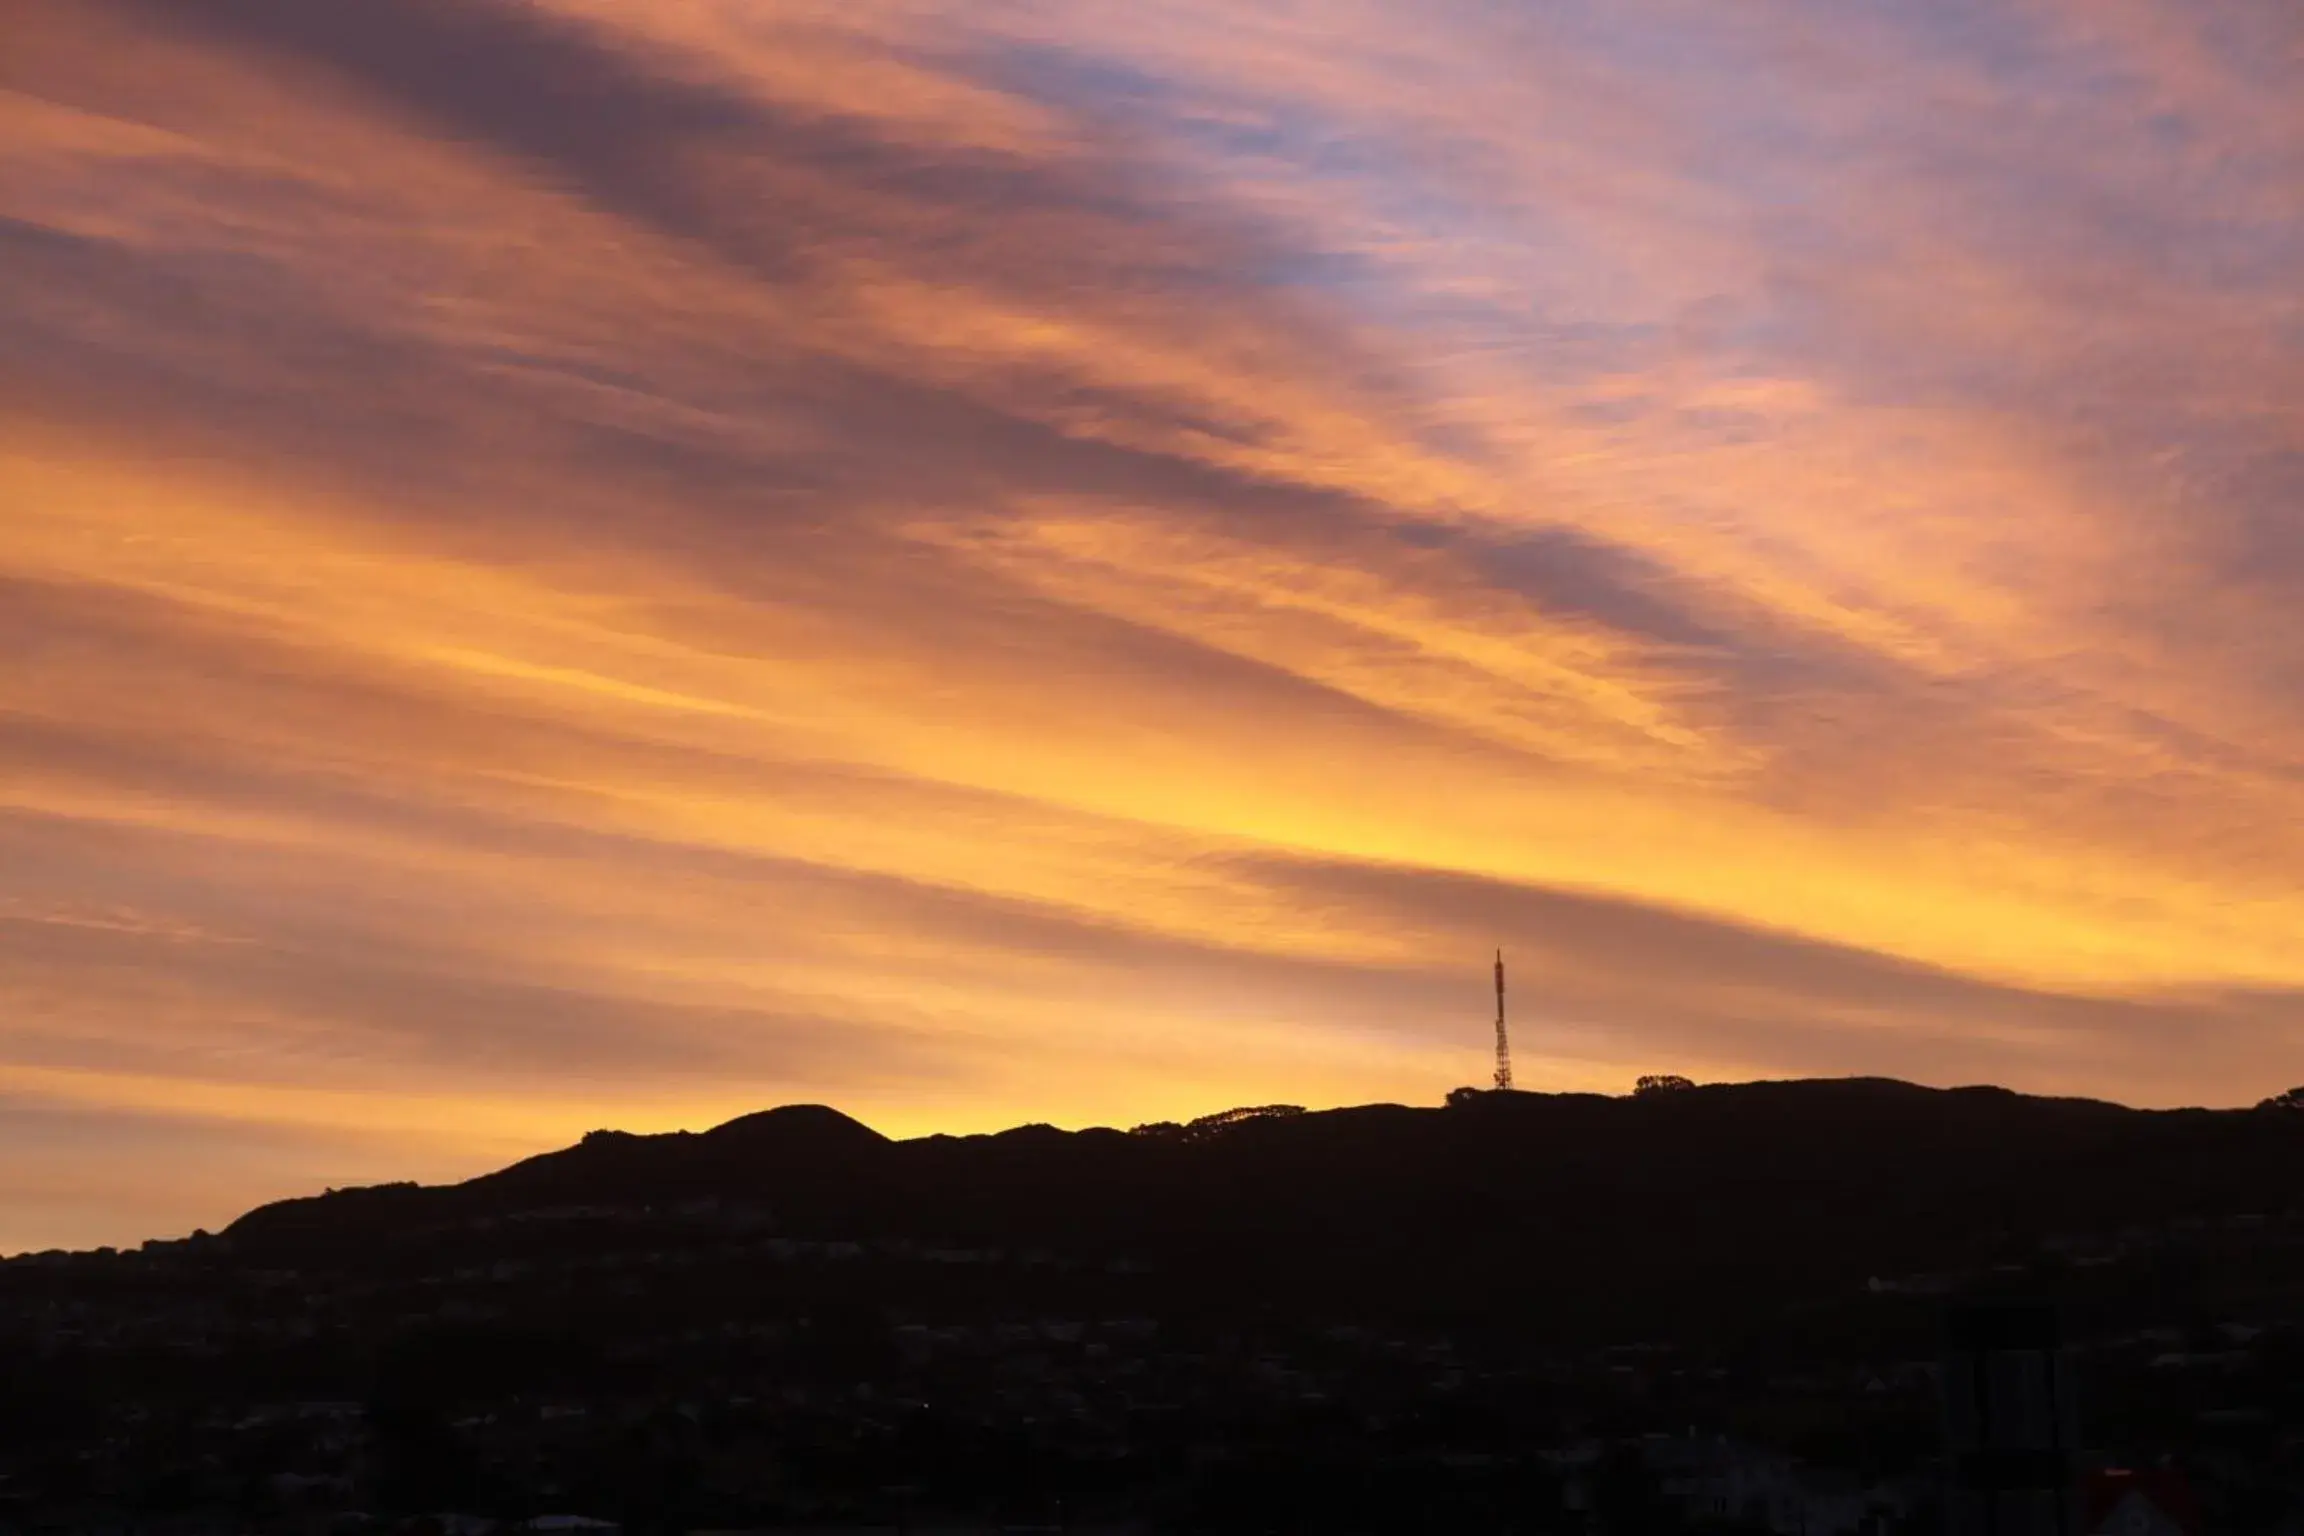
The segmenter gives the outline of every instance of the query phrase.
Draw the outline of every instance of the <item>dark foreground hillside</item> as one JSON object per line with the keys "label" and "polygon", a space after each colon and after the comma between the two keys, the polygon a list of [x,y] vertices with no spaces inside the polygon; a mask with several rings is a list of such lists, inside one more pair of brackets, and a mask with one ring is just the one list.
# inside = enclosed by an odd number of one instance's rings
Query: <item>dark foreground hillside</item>
{"label": "dark foreground hillside", "polygon": [[2055,1301],[2078,1347],[2088,1430],[2109,1457],[2182,1456],[2225,1525],[2270,1531],[2301,1511],[2304,1116],[2287,1111],[2147,1113],[2091,1102],[1845,1080],[1718,1086],[1635,1096],[1466,1095],[1448,1108],[1241,1112],[1190,1125],[891,1141],[825,1107],[773,1109],[697,1135],[608,1134],[455,1187],[348,1190],[255,1210],[220,1236],[120,1255],[37,1256],[0,1265],[0,1524],[166,1516],[303,1528],[449,1511],[511,1519],[570,1509],[651,1528],[946,1522],[1146,1523],[1181,1529],[1654,1530],[1723,1517],[1690,1508],[1671,1456],[1781,1458],[1784,1487],[1821,1489],[1797,1517],[1810,1534],[1926,1528],[1937,1427],[1932,1372],[1939,1312],[1950,1295],[2012,1291]]}

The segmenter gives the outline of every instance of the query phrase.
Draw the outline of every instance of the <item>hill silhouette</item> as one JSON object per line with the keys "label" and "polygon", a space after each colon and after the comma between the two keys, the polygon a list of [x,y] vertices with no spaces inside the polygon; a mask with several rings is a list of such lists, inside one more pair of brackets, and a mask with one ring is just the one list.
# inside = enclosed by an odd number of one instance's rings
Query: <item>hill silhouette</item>
{"label": "hill silhouette", "polygon": [[475,1243],[475,1234],[556,1210],[635,1218],[682,1209],[741,1209],[789,1237],[1041,1250],[1071,1261],[1149,1271],[1183,1292],[1285,1294],[1293,1304],[1349,1315],[1502,1320],[1538,1330],[1697,1328],[1776,1304],[1836,1295],[1911,1274],[1978,1271],[2035,1253],[2046,1236],[2286,1211],[2304,1185],[2304,1116],[2265,1111],[2152,1111],[1982,1087],[1935,1090],[1886,1079],[1750,1082],[1635,1095],[1474,1094],[1444,1109],[1378,1105],[1311,1113],[1248,1113],[1195,1126],[1065,1131],[1034,1125],[990,1135],[892,1140],[825,1106],[785,1106],[699,1133],[594,1133],[577,1145],[459,1185],[341,1191],[252,1210],[225,1234],[247,1262],[305,1266],[372,1262],[379,1251]]}
{"label": "hill silhouette", "polygon": [[1665,1463],[1694,1454],[1690,1425],[1802,1459],[1821,1499],[1861,1484],[1884,1536],[1923,1536],[1941,1411],[1930,1369],[1946,1304],[2008,1291],[2053,1300],[2081,1357],[2081,1403],[2096,1442],[2143,1465],[2180,1451],[2211,1471],[2218,1530],[2293,1531],[2279,1428],[2304,1413],[2304,1119],[2291,1096],[2248,1111],[2141,1111],[2104,1103],[1864,1079],[1680,1086],[1625,1097],[1460,1091],[1445,1107],[1241,1108],[1182,1124],[892,1139],[823,1104],[776,1107],[697,1134],[603,1132],[461,1184],[350,1189],[259,1207],[216,1237],[0,1262],[0,1526],[31,1527],[376,1531],[451,1509],[515,1519],[580,1510],[644,1530],[1126,1524],[1134,1530],[1542,1531],[1551,1536],[1726,1536],[1717,1513],[1666,1502]]}

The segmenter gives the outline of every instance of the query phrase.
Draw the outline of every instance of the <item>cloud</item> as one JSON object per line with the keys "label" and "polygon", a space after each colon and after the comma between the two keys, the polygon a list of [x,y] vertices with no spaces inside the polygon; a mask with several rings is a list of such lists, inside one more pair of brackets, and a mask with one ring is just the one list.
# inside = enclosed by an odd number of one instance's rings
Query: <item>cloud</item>
{"label": "cloud", "polygon": [[205,1115],[122,1107],[116,1089],[89,1103],[0,1089],[0,1207],[7,1212],[0,1239],[7,1252],[131,1244],[149,1237],[180,1238],[196,1227],[218,1230],[255,1201],[312,1193],[322,1188],[444,1174],[456,1166],[408,1139],[316,1124],[289,1129],[235,1115]]}
{"label": "cloud", "polygon": [[1452,988],[1462,992],[1467,953],[1492,933],[1511,933],[1515,1039],[1521,1049],[1571,1059],[1618,1060],[1645,1049],[1662,1068],[1712,1077],[1890,1075],[1937,1082],[1991,1081],[2035,1091],[2132,1095],[2137,1077],[2152,1076],[2164,1101],[2217,1097],[2219,1084],[2247,1074],[2283,1040],[2296,994],[2226,990],[2113,999],[2001,984],[1864,950],[1609,897],[1509,885],[1430,870],[1332,863],[1259,861],[1257,875],[1299,903],[1356,924],[1414,935],[1435,972],[1453,968]]}
{"label": "cloud", "polygon": [[[468,1170],[602,1123],[696,1124],[789,1095],[839,1101],[898,1131],[1196,1113],[1227,1102],[1429,1097],[1479,1071],[1484,954],[1512,952],[1532,1081],[1605,1087],[1651,1067],[1982,1078],[2149,1101],[2254,1099],[2291,1034],[2300,857],[2296,518],[2304,122],[2280,66],[2295,39],[2278,7],[1684,5],[1545,8],[1037,4],[467,3],[118,2],[29,8],[0,110],[0,505],[1,1076],[28,1145],[82,1146],[107,1117],[196,1171],[149,1200],[109,1172],[78,1232],[118,1234],[329,1168]],[[0,1195],[0,1248],[57,1230],[55,1195]]]}

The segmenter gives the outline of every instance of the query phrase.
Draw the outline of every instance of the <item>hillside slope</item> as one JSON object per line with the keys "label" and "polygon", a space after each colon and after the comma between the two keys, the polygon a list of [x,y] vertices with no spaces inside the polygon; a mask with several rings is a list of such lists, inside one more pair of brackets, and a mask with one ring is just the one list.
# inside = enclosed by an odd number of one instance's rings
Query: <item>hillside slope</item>
{"label": "hillside slope", "polygon": [[1459,1319],[1540,1312],[1565,1326],[1692,1325],[1768,1303],[1846,1294],[1878,1277],[1974,1268],[2032,1254],[2050,1236],[2285,1211],[2304,1184],[2304,1116],[2264,1111],[2146,1111],[1983,1088],[1934,1090],[1878,1079],[1720,1085],[1642,1096],[1488,1095],[1443,1110],[1382,1106],[1251,1118],[1195,1131],[1021,1128],[994,1135],[890,1140],[825,1107],[795,1106],[746,1117],[702,1134],[604,1134],[458,1186],[345,1191],[260,1208],[226,1234],[248,1262],[302,1266],[373,1263],[379,1253],[471,1246],[545,1212],[588,1211],[603,1221],[718,1209],[792,1237],[1045,1250],[1070,1261],[1142,1268],[1189,1292],[1287,1294],[1294,1306]]}

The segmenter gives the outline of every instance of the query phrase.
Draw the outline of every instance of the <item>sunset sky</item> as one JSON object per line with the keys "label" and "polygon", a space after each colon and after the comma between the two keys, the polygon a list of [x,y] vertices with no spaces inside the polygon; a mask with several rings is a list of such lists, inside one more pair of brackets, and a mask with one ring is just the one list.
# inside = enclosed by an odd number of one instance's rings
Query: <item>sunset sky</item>
{"label": "sunset sky", "polygon": [[1242,1103],[1431,1102],[1488,1070],[1490,951],[1507,953],[1521,1086],[1623,1091],[1641,1071],[1724,1077],[1878,1074],[2169,1104],[2245,1104],[2304,1078],[2304,16],[2290,0],[1566,0],[1069,0],[11,0],[0,45],[0,1251],[171,1236],[327,1184],[461,1177],[602,1127],[695,1128],[780,1101],[828,1101],[893,1134],[1179,1118]]}

